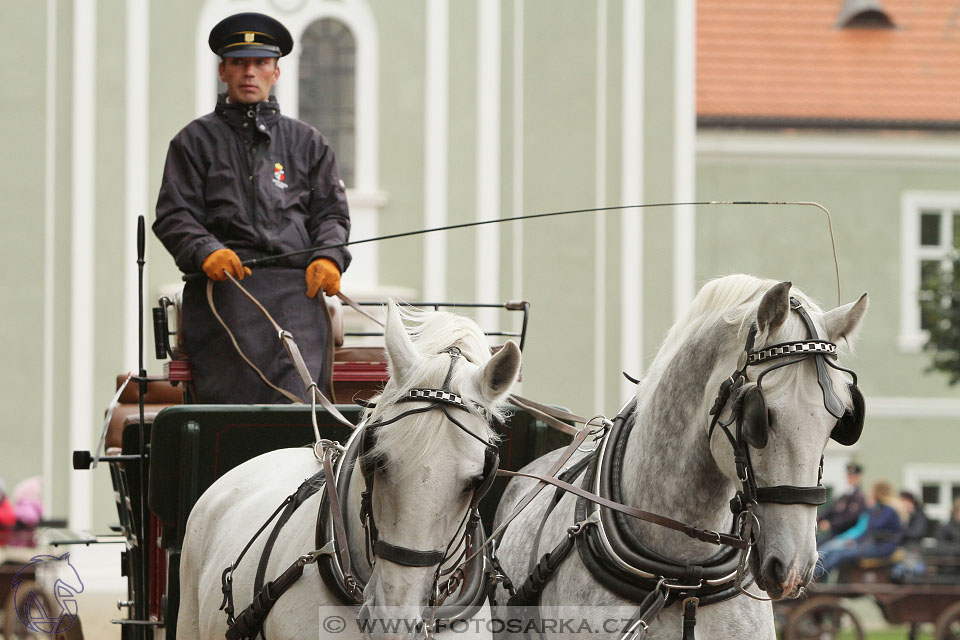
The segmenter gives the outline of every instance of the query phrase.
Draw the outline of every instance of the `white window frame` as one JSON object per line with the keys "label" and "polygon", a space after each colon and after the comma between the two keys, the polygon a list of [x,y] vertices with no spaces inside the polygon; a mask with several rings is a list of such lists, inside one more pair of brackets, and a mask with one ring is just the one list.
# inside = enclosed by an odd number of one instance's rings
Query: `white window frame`
{"label": "white window frame", "polygon": [[[294,50],[280,61],[281,77],[275,92],[283,114],[296,118],[299,113],[299,63],[301,50],[299,43],[306,28],[316,20],[330,18],[343,23],[354,35],[356,47],[356,120],[354,163],[354,184],[347,191],[352,223],[351,239],[377,237],[380,210],[387,204],[387,195],[380,190],[378,174],[379,106],[379,37],[373,12],[367,0],[269,0],[207,0],[199,17],[196,34],[195,113],[199,116],[213,111],[212,96],[216,96],[216,55],[211,52],[207,43],[210,30],[222,18],[235,13],[248,11],[265,13],[279,19],[294,37]],[[370,292],[378,289],[378,252],[374,242],[351,248],[354,260],[349,272],[350,289],[354,292]]]}
{"label": "white window frame", "polygon": [[924,505],[926,515],[943,523],[949,519],[952,501],[951,494],[951,485],[960,484],[960,464],[913,463],[905,465],[903,473],[903,487],[920,498],[922,485],[927,484],[936,484],[940,486],[941,496],[945,498],[939,505]]}
{"label": "white window frame", "polygon": [[920,289],[921,269],[921,260],[946,259],[950,250],[943,246],[945,239],[952,238],[952,215],[943,216],[947,223],[941,226],[941,245],[935,248],[920,246],[920,215],[924,210],[938,209],[942,211],[960,212],[960,192],[906,192],[901,197],[901,323],[898,344],[901,350],[908,352],[919,352],[928,339],[927,331],[921,330],[920,307],[917,295]]}

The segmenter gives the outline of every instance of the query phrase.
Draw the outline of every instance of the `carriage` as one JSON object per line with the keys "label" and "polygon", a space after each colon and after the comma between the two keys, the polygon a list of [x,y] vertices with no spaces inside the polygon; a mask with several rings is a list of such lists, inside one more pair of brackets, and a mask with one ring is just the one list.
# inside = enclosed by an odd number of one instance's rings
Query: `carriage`
{"label": "carriage", "polygon": [[[108,410],[98,452],[77,451],[74,456],[75,469],[88,469],[106,463],[111,474],[119,522],[113,529],[124,537],[125,547],[121,554],[122,573],[127,579],[127,597],[120,603],[128,614],[112,622],[121,626],[123,638],[176,638],[181,550],[189,512],[205,489],[230,470],[259,455],[279,449],[312,445],[314,437],[310,405],[193,405],[189,362],[178,347],[168,318],[176,312],[176,303],[162,297],[153,314],[157,358],[167,358],[162,375],[148,376],[144,383],[142,432],[139,385],[133,373],[117,376],[118,393]],[[327,303],[334,329],[335,344],[332,380],[337,410],[355,424],[364,402],[380,391],[388,377],[384,347],[369,343],[383,333],[343,330],[343,309],[336,299]],[[570,437],[551,429],[524,409],[511,407],[508,418],[501,426],[500,467],[517,470],[534,458],[566,442]],[[495,338],[512,338],[524,346],[530,304],[524,301],[499,304],[412,302],[413,307],[436,310],[490,308],[501,309],[507,322],[518,315],[518,331],[487,332]],[[351,431],[317,406],[317,423],[323,438],[345,443]],[[498,478],[490,492],[491,499],[480,506],[483,521],[490,526],[496,501],[507,481]],[[92,543],[94,539],[67,535],[60,543]],[[379,307],[382,303],[360,303],[366,307]]]}
{"label": "carriage", "polygon": [[[119,621],[125,638],[177,637],[177,624],[191,636],[220,637],[225,613],[229,638],[253,637],[263,625],[300,624],[292,638],[317,631],[296,618],[315,603],[319,581],[301,581],[280,608],[288,615],[266,615],[309,564],[316,564],[329,596],[360,609],[356,622],[384,620],[394,602],[402,601],[418,635],[430,624],[492,614],[490,603],[535,595],[522,606],[540,606],[540,593],[562,603],[598,584],[633,606],[624,637],[646,636],[656,620],[655,637],[692,636],[699,607],[714,604],[699,619],[707,636],[773,631],[772,609],[757,595],[764,591],[776,598],[794,595],[812,570],[810,510],[790,506],[822,504],[826,494],[818,475],[825,438],[852,445],[862,431],[864,408],[855,373],[836,364],[837,342],[851,339],[867,310],[867,296],[825,313],[790,283],[734,275],[709,282],[666,338],[639,391],[614,420],[589,420],[508,394],[520,371],[520,350],[512,341],[494,354],[476,324],[463,330],[461,316],[438,322],[459,326],[460,339],[419,330],[416,347],[395,306],[388,309],[384,349],[342,351],[333,366],[333,381],[361,403],[385,382],[385,390],[362,429],[353,429],[359,408],[345,404],[314,411],[310,406],[200,406],[182,403],[191,396],[189,369],[168,342],[165,302],[155,314],[157,356],[173,355],[162,376],[123,376],[96,452],[74,452],[75,469],[109,464],[126,548],[121,555],[129,587],[128,616]],[[431,434],[447,442],[429,464],[416,452]],[[244,592],[253,587],[254,600],[235,617],[233,592],[237,576]],[[638,547],[617,517],[638,520],[650,537]],[[261,558],[255,581],[250,560],[238,575],[236,567],[254,541]],[[575,545],[586,545],[584,564],[559,566]],[[351,550],[366,558],[366,576],[351,571]],[[664,474],[677,479],[669,492],[643,491],[643,487],[663,486]],[[418,500],[427,498],[436,521],[423,521]],[[268,512],[283,500],[241,551],[248,534]],[[503,475],[520,476],[499,501]],[[398,586],[413,573],[425,580],[406,591]],[[364,526],[343,530],[350,508]],[[497,527],[488,537],[483,531],[496,506]],[[373,511],[390,515],[378,534]],[[502,426],[506,398],[518,405]],[[631,454],[655,463],[623,466]],[[280,528],[293,516],[300,528],[293,534]],[[507,304],[504,310],[529,312],[528,303]],[[558,416],[588,425],[578,430],[557,420]],[[680,520],[657,515],[681,507]],[[536,552],[567,539],[537,561]],[[678,500],[677,491],[700,497],[693,502]],[[398,375],[386,379],[386,360]],[[267,563],[275,580],[263,583]],[[508,576],[527,579],[515,589]],[[629,486],[617,469],[630,469]],[[305,474],[315,474],[286,496]],[[387,428],[398,422],[419,430]],[[286,541],[269,557],[278,536]],[[313,510],[294,511],[312,499]],[[257,539],[276,517],[272,532]],[[485,551],[496,540],[496,556]],[[542,492],[551,483],[563,490]]]}
{"label": "carriage", "polygon": [[[934,640],[960,640],[960,545],[929,540],[916,549],[900,550],[889,558],[863,558],[858,564],[840,569],[836,583],[820,583],[812,585],[804,599],[778,604],[778,616],[781,620],[784,640],[800,640],[806,638],[866,638],[864,624],[849,604],[850,599],[867,598],[875,602],[887,623],[894,625],[907,625],[910,640],[919,637],[920,625],[932,623]],[[894,570],[908,553],[914,556],[911,562],[918,570],[903,572]]]}

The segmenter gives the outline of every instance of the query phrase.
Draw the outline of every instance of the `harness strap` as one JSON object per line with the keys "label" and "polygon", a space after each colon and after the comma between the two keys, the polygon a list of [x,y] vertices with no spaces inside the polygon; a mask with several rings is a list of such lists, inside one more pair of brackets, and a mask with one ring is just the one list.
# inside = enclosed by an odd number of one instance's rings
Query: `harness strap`
{"label": "harness strap", "polygon": [[682,640],[695,640],[696,615],[699,602],[698,598],[694,597],[689,597],[682,601],[683,612],[682,633]]}
{"label": "harness strap", "polygon": [[772,487],[760,487],[756,489],[757,502],[785,504],[807,504],[817,506],[826,504],[826,488],[822,485],[815,487],[800,487],[788,485],[780,485]]}
{"label": "harness strap", "polygon": [[[846,409],[834,390],[832,378],[830,377],[824,355],[818,353],[815,357],[818,381],[823,393],[825,407],[835,418],[842,418]],[[790,307],[798,313],[806,326],[811,338],[818,339],[818,334],[812,320],[798,300],[790,298]]]}
{"label": "harness strap", "polygon": [[[322,472],[318,472],[303,482],[294,493],[287,497],[247,543],[235,562],[225,569],[222,576],[222,590],[225,595],[220,607],[227,615],[227,639],[234,640],[255,636],[260,630],[268,612],[279,597],[296,579],[286,575],[294,568],[289,569],[276,581],[272,582],[261,588],[267,561],[280,529],[296,509],[309,497],[318,491],[322,481]],[[234,619],[234,608],[232,582],[232,573],[257,538],[283,510],[266,544],[257,572],[252,603]],[[277,591],[277,583],[284,585],[283,590]],[[305,557],[301,557],[297,562],[301,562]],[[299,570],[302,574],[302,563]]]}
{"label": "harness strap", "polygon": [[[543,532],[547,522],[550,516],[564,495],[563,489],[558,487],[555,492],[553,499],[548,505],[535,535],[531,548],[531,553],[528,566],[528,574],[533,573],[538,563],[537,555],[540,545]],[[593,457],[592,455],[587,455],[572,465],[566,470],[558,475],[557,478],[566,482],[572,483],[589,465]]]}
{"label": "harness strap", "polygon": [[[507,527],[522,511],[554,478],[544,479],[538,478],[539,482],[519,501],[511,514],[497,527],[484,544],[475,551],[473,555],[481,552],[486,545],[497,539],[505,531]],[[587,428],[578,431],[575,437],[547,472],[551,476],[557,474],[563,466],[582,444],[589,434]],[[498,469],[496,474],[500,476],[519,475],[514,472]]]}
{"label": "harness strap", "polygon": [[535,479],[540,481],[539,487],[546,484],[550,484],[597,504],[633,517],[678,531],[692,538],[717,545],[724,545],[740,549],[744,549],[748,546],[748,542],[738,536],[695,527],[670,518],[618,503],[549,475],[499,470],[498,475],[513,477],[526,477]]}
{"label": "harness strap", "polygon": [[650,624],[659,614],[667,603],[669,592],[658,587],[647,594],[628,623],[625,631],[621,636],[621,640],[632,640],[636,638],[645,639]]}
{"label": "harness strap", "polygon": [[587,424],[589,420],[577,415],[552,407],[550,407],[517,395],[511,394],[508,399],[514,404],[554,428],[569,435],[575,436],[580,430],[560,421],[565,420],[580,423]]}
{"label": "harness strap", "polygon": [[575,536],[569,535],[564,537],[558,545],[551,551],[544,554],[540,560],[533,568],[523,583],[507,601],[507,606],[533,606],[539,603],[540,593],[555,572],[574,547]]}
{"label": "harness strap", "polygon": [[344,585],[355,599],[358,597],[358,583],[352,571],[351,557],[348,545],[348,540],[344,523],[331,460],[329,455],[325,455],[323,459],[323,473],[325,478],[326,492],[330,507],[330,516],[333,527],[334,541],[334,554],[339,561],[344,578]]}
{"label": "harness strap", "polygon": [[445,559],[445,553],[438,550],[423,551],[394,545],[382,540],[375,540],[373,550],[376,556],[405,566],[416,567],[430,567],[438,564]]}

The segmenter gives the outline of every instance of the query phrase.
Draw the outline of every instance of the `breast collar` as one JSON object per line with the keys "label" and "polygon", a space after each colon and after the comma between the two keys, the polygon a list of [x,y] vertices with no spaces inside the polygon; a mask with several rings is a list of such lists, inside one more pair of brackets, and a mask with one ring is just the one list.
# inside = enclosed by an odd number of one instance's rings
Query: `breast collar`
{"label": "breast collar", "polygon": [[[739,561],[739,551],[733,548],[725,549],[700,564],[681,563],[664,557],[645,546],[624,514],[600,507],[583,498],[578,498],[575,509],[575,521],[596,523],[595,527],[585,527],[577,539],[577,549],[582,561],[597,580],[625,599],[641,602],[656,590],[664,591],[668,602],[687,595],[696,595],[702,605],[718,602],[734,597],[738,592],[735,584]],[[618,502],[623,502],[621,482],[626,443],[635,423],[636,398],[625,406],[614,420],[612,428],[591,461],[583,481],[584,487]]]}

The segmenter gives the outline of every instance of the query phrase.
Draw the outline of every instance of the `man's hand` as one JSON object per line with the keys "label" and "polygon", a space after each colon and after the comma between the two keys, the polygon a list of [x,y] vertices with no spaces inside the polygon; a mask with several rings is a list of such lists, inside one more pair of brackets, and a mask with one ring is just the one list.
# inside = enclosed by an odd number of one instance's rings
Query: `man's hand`
{"label": "man's hand", "polygon": [[310,299],[315,297],[319,289],[323,289],[324,293],[328,296],[334,296],[340,291],[340,271],[336,264],[331,260],[326,258],[318,258],[311,263],[306,270],[307,295]]}
{"label": "man's hand", "polygon": [[226,280],[226,275],[224,272],[230,273],[236,279],[241,280],[246,276],[252,273],[248,267],[244,267],[239,257],[234,251],[225,248],[214,251],[205,258],[202,264],[202,269],[211,280],[220,281]]}

